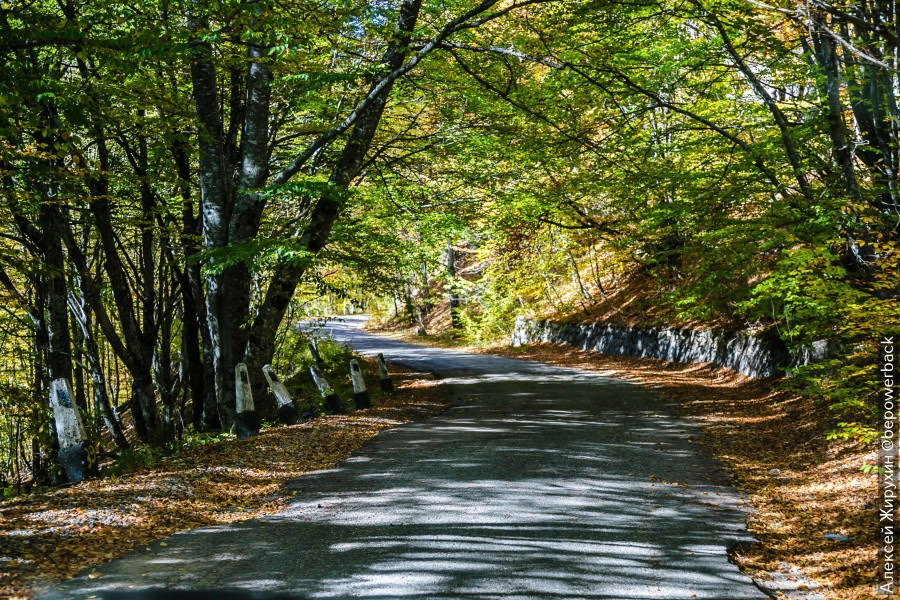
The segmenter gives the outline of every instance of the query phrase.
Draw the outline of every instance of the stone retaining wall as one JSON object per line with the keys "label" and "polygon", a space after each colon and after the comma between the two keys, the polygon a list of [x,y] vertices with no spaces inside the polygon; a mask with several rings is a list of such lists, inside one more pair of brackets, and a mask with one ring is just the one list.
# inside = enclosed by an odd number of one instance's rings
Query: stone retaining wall
{"label": "stone retaining wall", "polygon": [[751,377],[771,377],[784,375],[784,369],[791,361],[791,357],[783,343],[775,336],[754,335],[741,333],[726,334],[705,330],[691,330],[668,328],[654,330],[601,324],[582,324],[562,323],[545,320],[531,320],[520,317],[516,320],[511,342],[513,346],[542,342],[566,344],[586,350],[594,350],[606,354],[650,358],[679,362],[707,362],[728,368]]}

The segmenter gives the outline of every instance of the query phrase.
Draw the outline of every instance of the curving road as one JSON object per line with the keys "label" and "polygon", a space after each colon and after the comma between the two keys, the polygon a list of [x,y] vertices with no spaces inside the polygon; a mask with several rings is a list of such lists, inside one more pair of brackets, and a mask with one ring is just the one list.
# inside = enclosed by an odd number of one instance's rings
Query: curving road
{"label": "curving road", "polygon": [[749,541],[740,499],[715,461],[695,441],[699,429],[646,389],[597,374],[517,360],[419,346],[361,333],[362,317],[347,317],[344,323],[328,325],[335,337],[366,353],[384,352],[388,359],[438,374],[450,385],[458,401],[445,415],[384,432],[337,468],[295,479],[296,500],[287,511],[262,519],[189,531],[104,566],[101,578],[78,578],[50,592],[45,598],[131,597],[120,592],[148,588],[225,589],[284,593],[296,598],[673,599],[708,598],[731,600],[767,597],[727,559],[726,548],[737,541]]}

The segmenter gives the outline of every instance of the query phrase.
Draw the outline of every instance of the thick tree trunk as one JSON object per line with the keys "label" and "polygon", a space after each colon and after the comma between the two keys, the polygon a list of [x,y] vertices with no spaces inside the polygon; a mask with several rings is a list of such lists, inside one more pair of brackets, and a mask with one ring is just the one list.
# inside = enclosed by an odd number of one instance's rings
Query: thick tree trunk
{"label": "thick tree trunk", "polygon": [[86,445],[87,437],[78,406],[75,402],[71,387],[72,376],[71,349],[72,345],[69,328],[65,263],[61,238],[61,214],[48,204],[44,204],[41,211],[41,244],[48,273],[46,281],[47,332],[48,336],[47,369],[50,381],[50,402],[54,417],[54,433],[58,448],[58,461],[67,480],[74,482],[80,481],[88,475],[89,467]]}
{"label": "thick tree trunk", "polygon": [[159,417],[156,407],[156,392],[151,373],[147,371],[136,378],[132,372],[133,379],[130,390],[129,403],[137,432],[139,422],[146,432],[148,442],[156,443],[160,442],[160,428]]}
{"label": "thick tree trunk", "polygon": [[[215,431],[222,428],[222,422],[219,414],[215,383],[214,358],[214,351],[204,302],[195,289],[194,294],[197,299],[198,315],[200,319],[198,324],[201,337],[203,364],[203,428],[208,431]],[[198,272],[197,281],[201,281]]]}
{"label": "thick tree trunk", "polygon": [[[260,367],[270,363],[274,355],[276,335],[298,284],[310,264],[292,261],[281,263],[276,269],[250,331],[245,359],[251,375],[254,391],[263,390],[265,383]],[[393,86],[393,81],[383,86],[353,127],[348,140],[328,180],[336,190],[346,190],[357,175],[374,137]],[[332,192],[319,198],[311,214],[310,220],[300,236],[297,244],[314,256],[325,246],[343,205],[343,195]],[[383,61],[385,72],[389,73],[401,67],[408,52],[408,46],[419,15],[422,0],[404,0],[400,6],[397,24],[398,37],[386,49]],[[378,76],[372,84],[372,90],[383,84],[383,76]]]}
{"label": "thick tree trunk", "polygon": [[229,267],[219,276],[212,276],[207,279],[207,310],[213,349],[213,362],[219,418],[223,429],[230,429],[235,422],[236,408],[236,397],[233,382],[234,368],[240,360],[240,351],[243,345],[242,327],[249,309],[249,292],[243,293],[245,283],[249,288],[249,276],[243,277],[246,267]]}
{"label": "thick tree trunk", "polygon": [[[199,43],[194,46],[191,68],[193,99],[200,127],[198,136],[199,162],[199,178],[201,191],[203,232],[206,249],[211,250],[226,248],[228,242],[228,227],[230,190],[225,161],[224,134],[220,115],[216,71],[212,59],[212,50],[208,44]],[[222,314],[223,274],[213,273],[206,277],[205,307],[210,341],[218,414],[221,427],[226,429],[232,427],[234,416],[234,395],[232,382],[234,362],[230,354],[231,343],[227,321]],[[204,25],[192,17],[190,25],[203,31]]]}
{"label": "thick tree trunk", "polygon": [[[233,169],[228,153],[232,144],[227,143],[219,112],[216,73],[209,45],[199,44],[195,47],[192,65],[192,81],[195,109],[201,125],[199,140],[199,173],[203,203],[202,215],[204,236],[207,249],[214,250],[244,243],[255,238],[258,232],[264,202],[257,190],[266,180],[268,156],[268,128],[271,76],[261,48],[250,46],[245,99],[233,92],[231,107],[232,122],[240,115],[244,115],[240,147],[240,163],[235,187],[228,184],[228,178]],[[224,268],[221,272],[207,277],[206,310],[211,343],[217,402],[222,428],[231,428],[235,417],[235,389],[233,383],[234,369],[243,358],[247,345],[247,323],[250,305],[251,275],[247,263],[238,263]],[[234,135],[234,127],[229,127],[230,137]],[[192,21],[193,26],[200,28],[200,22]]]}
{"label": "thick tree trunk", "polygon": [[276,335],[300,279],[305,271],[306,267],[295,262],[286,262],[278,265],[267,290],[250,332],[245,360],[251,375],[251,381],[254,393],[263,393],[264,380],[257,376],[257,371],[261,372],[261,367],[266,364],[270,364],[274,356]]}
{"label": "thick tree trunk", "polygon": [[192,420],[196,430],[216,431],[221,427],[216,397],[212,345],[202,284],[201,266],[195,258],[200,249],[194,238],[202,233],[201,219],[195,216],[191,192],[191,167],[186,145],[176,143],[171,148],[180,182],[182,202],[181,244],[186,263],[183,267],[184,280],[181,287],[184,317],[184,334],[185,356],[187,360],[192,402]]}
{"label": "thick tree trunk", "polygon": [[60,232],[60,214],[49,207],[42,207],[41,228],[44,235],[43,244],[45,266],[48,272],[46,294],[48,349],[47,367],[50,380],[62,379],[71,382],[72,378],[71,347],[71,340],[69,327],[67,297],[67,287],[65,273],[65,263]]}

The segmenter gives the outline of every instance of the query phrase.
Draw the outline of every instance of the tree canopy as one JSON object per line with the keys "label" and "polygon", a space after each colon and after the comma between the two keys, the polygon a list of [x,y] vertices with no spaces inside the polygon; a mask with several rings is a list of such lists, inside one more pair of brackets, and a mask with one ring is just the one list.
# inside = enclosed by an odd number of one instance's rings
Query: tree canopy
{"label": "tree canopy", "polygon": [[[798,370],[792,382],[836,410],[837,435],[871,437],[878,338],[899,330],[897,229],[900,222],[900,86],[896,2],[753,2],[730,0],[577,0],[215,1],[34,0],[0,6],[0,292],[3,296],[0,458],[8,476],[48,477],[55,459],[50,383],[66,379],[94,440],[102,435],[122,449],[133,443],[166,444],[187,424],[198,430],[231,430],[235,417],[234,366],[246,362],[254,390],[264,390],[262,367],[273,360],[296,317],[336,309],[335,300],[395,305],[397,314],[420,323],[448,291],[457,335],[483,341],[507,335],[517,314],[568,314],[587,318],[618,292],[633,290],[637,300],[620,316],[642,324],[769,329],[794,351],[828,339],[829,355]],[[120,422],[127,411],[134,435]]]}

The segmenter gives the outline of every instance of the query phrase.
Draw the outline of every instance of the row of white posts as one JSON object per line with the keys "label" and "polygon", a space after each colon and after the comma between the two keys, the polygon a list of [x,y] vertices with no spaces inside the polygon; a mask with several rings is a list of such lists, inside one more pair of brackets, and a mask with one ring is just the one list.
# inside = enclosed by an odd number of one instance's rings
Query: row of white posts
{"label": "row of white posts", "polygon": [[[72,482],[82,481],[87,475],[89,468],[86,449],[87,435],[77,406],[74,402],[70,384],[66,379],[60,378],[50,383],[50,399],[60,447],[59,460],[67,479]],[[235,368],[236,414],[235,430],[238,438],[247,438],[259,431],[260,421],[255,409],[249,375],[245,363],[239,363]],[[287,389],[269,365],[265,365],[262,369],[267,382],[275,397],[278,406],[277,415],[284,424],[295,424],[298,420],[299,414],[291,399]],[[314,364],[310,368],[311,375],[322,396],[326,411],[333,413],[346,413],[340,400],[327,381],[318,365]],[[353,400],[357,409],[371,407],[371,400],[358,361],[350,360],[350,372],[353,388]],[[380,387],[383,391],[392,392],[393,386],[382,354],[377,355]],[[313,352],[313,357],[322,364],[316,348]]]}
{"label": "row of white posts", "polygon": [[[252,391],[246,365],[240,362],[235,368],[236,410],[236,433],[238,438],[248,438],[259,430],[260,425],[252,397]],[[278,417],[284,424],[295,424],[298,419],[298,412],[292,401],[286,388],[269,365],[265,365],[262,369],[267,382],[275,397],[278,407]],[[322,397],[326,411],[335,414],[342,414],[346,413],[340,399],[326,379],[319,366],[322,361],[314,342],[309,348],[316,363],[310,367],[310,374]],[[371,399],[358,361],[354,358],[350,363],[350,374],[353,391],[353,398],[356,409],[371,408]],[[383,355],[379,352],[377,359],[381,389],[387,392],[393,392],[393,385],[387,370]]]}

